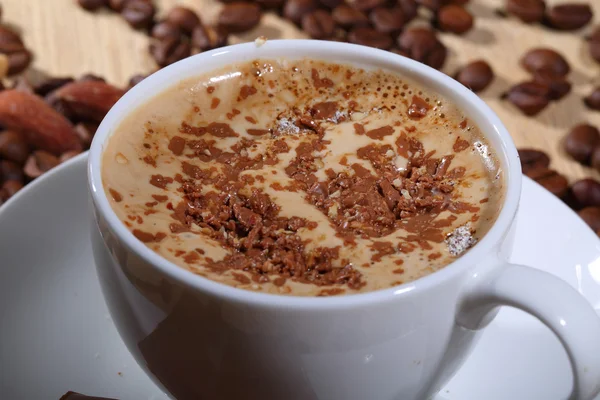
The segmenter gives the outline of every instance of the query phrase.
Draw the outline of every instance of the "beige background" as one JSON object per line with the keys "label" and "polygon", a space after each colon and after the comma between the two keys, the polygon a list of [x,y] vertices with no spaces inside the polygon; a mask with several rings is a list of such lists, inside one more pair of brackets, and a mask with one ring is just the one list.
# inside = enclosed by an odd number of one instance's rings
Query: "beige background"
{"label": "beige background", "polygon": [[[512,18],[502,19],[495,15],[494,10],[502,5],[503,0],[472,0],[468,7],[476,17],[475,28],[465,36],[441,35],[451,52],[443,72],[452,74],[459,65],[475,59],[484,59],[490,63],[496,74],[495,82],[481,95],[500,116],[512,134],[517,145],[543,149],[553,157],[552,166],[571,180],[590,175],[600,178],[599,174],[570,160],[561,149],[560,140],[570,127],[578,123],[587,121],[600,127],[600,112],[589,111],[583,106],[582,97],[596,84],[600,84],[600,64],[595,64],[588,54],[584,37],[593,27],[589,26],[579,32],[554,32],[537,25],[526,25]],[[40,72],[58,76],[75,75],[91,72],[104,76],[112,83],[124,85],[132,74],[151,72],[156,67],[147,53],[148,38],[142,33],[133,31],[117,14],[108,11],[89,13],[78,7],[75,0],[3,0],[3,21],[22,31],[25,42],[35,55],[33,75]],[[534,118],[524,116],[511,105],[499,100],[499,95],[510,85],[529,77],[517,64],[522,53],[534,46],[547,46],[556,48],[567,58],[573,70],[570,76],[574,89],[566,98],[550,106]],[[233,38],[233,42],[253,39],[260,34],[269,38],[298,37],[303,36],[294,26],[268,13],[263,18],[261,26],[254,31]],[[199,12],[205,22],[212,22],[221,5],[213,0],[155,0],[161,15],[173,4],[187,5]],[[595,25],[600,24],[600,0],[587,0],[595,6]],[[546,0],[550,4],[574,2],[578,0]]]}

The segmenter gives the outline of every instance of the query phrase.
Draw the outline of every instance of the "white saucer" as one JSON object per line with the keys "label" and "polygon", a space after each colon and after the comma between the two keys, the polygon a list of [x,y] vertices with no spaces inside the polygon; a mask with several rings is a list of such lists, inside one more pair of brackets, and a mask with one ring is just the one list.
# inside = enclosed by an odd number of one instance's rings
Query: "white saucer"
{"label": "white saucer", "polygon": [[[55,169],[25,189],[0,209],[0,400],[58,400],[68,389],[90,395],[119,398],[124,400],[167,399],[139,368],[122,343],[109,316],[98,285],[89,242],[90,219],[88,208],[86,173],[86,155],[82,155]],[[487,329],[471,357],[459,373],[435,400],[542,400],[565,399],[570,391],[572,379],[566,354],[555,337],[538,321],[519,311],[504,308]],[[578,217],[558,200],[529,179],[525,179],[517,229],[516,245],[512,261],[538,267],[559,276],[577,288],[600,311],[600,240]]]}

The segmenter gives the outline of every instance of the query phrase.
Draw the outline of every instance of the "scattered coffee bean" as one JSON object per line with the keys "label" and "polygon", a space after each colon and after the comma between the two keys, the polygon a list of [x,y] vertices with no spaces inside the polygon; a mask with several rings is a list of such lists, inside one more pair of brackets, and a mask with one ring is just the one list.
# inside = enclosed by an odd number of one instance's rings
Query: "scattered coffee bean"
{"label": "scattered coffee bean", "polygon": [[0,160],[0,181],[5,181],[12,180],[22,182],[24,181],[24,176],[23,172],[21,168],[18,164],[8,160]]}
{"label": "scattered coffee bean", "polygon": [[589,51],[590,55],[596,62],[600,63],[600,27],[598,27],[592,34],[589,39]]}
{"label": "scattered coffee bean", "polygon": [[528,81],[512,86],[504,96],[504,97],[519,109],[526,115],[533,116],[542,111],[549,103],[550,90],[548,86],[534,81]]}
{"label": "scattered coffee bean", "polygon": [[397,5],[403,12],[405,24],[412,20],[417,16],[418,10],[418,5],[416,0],[397,0]]}
{"label": "scattered coffee bean", "polygon": [[33,87],[34,92],[40,96],[45,96],[49,93],[65,85],[74,81],[73,77],[55,77],[53,78],[48,78],[40,82]]}
{"label": "scattered coffee bean", "polygon": [[554,74],[544,71],[542,72],[538,72],[534,74],[534,81],[547,86],[549,90],[548,98],[555,101],[560,99],[567,95],[571,90],[572,84],[563,77],[555,76]]}
{"label": "scattered coffee bean", "polygon": [[300,26],[303,16],[309,13],[318,9],[319,5],[316,0],[287,0],[283,10],[284,17],[288,19],[294,23]]}
{"label": "scattered coffee bean", "polygon": [[25,47],[23,42],[18,34],[7,27],[0,26],[0,52],[8,57],[8,74],[11,75],[19,73],[26,69],[29,65],[32,59],[32,55]]}
{"label": "scattered coffee bean", "polygon": [[600,231],[600,207],[588,207],[579,211],[578,214],[590,228],[596,232]]}
{"label": "scattered coffee bean", "polygon": [[566,136],[563,143],[564,149],[572,158],[581,163],[587,164],[590,160],[592,153],[596,147],[600,146],[600,133],[596,127],[588,124],[581,124],[572,128]]}
{"label": "scattered coffee bean", "polygon": [[393,40],[390,35],[385,33],[376,31],[375,29],[364,27],[355,28],[348,33],[348,41],[351,43],[382,49],[386,50],[392,47],[393,43]]}
{"label": "scattered coffee bean", "polygon": [[346,0],[346,3],[357,10],[366,12],[381,6],[387,1],[384,0]]}
{"label": "scattered coffee bean", "polygon": [[120,12],[123,17],[133,29],[143,29],[148,27],[152,24],[156,10],[154,4],[149,0],[127,0],[124,4]]}
{"label": "scattered coffee bean", "polygon": [[282,8],[285,3],[285,0],[255,0],[256,3],[264,9],[278,9]]}
{"label": "scattered coffee bean", "polygon": [[468,64],[459,71],[456,76],[456,80],[472,90],[472,91],[477,92],[484,90],[492,81],[494,77],[494,73],[488,63],[482,60],[478,60]]}
{"label": "scattered coffee bean", "polygon": [[427,28],[419,27],[416,27],[405,30],[398,38],[398,43],[399,49],[405,52],[410,58],[423,63],[435,69],[440,69],[443,67],[447,53],[446,47],[438,39],[434,32]]}
{"label": "scattered coffee bean", "polygon": [[7,180],[2,186],[0,190],[2,190],[8,197],[9,198],[13,196],[19,191],[23,188],[23,183],[18,181],[12,180]]}
{"label": "scattered coffee bean", "polygon": [[98,124],[92,123],[84,122],[86,123],[79,123],[75,125],[75,131],[80,140],[81,144],[84,149],[88,149],[90,146],[93,138],[98,127]]}
{"label": "scattered coffee bean", "polygon": [[550,159],[547,154],[539,150],[527,148],[518,149],[518,152],[523,173],[529,176],[530,173],[535,170],[546,169],[550,166]]}
{"label": "scattered coffee bean", "polygon": [[344,3],[344,0],[319,0],[319,3],[325,7],[329,9],[333,9],[338,6]]}
{"label": "scattered coffee bean", "polygon": [[73,158],[78,155],[82,153],[78,151],[69,151],[60,155],[59,160],[59,161],[61,164],[70,159]]}
{"label": "scattered coffee bean", "polygon": [[117,12],[121,12],[124,7],[125,3],[129,0],[108,0],[108,5],[110,9]]}
{"label": "scattered coffee bean", "polygon": [[375,29],[380,32],[387,33],[396,33],[401,31],[405,24],[405,19],[403,11],[399,8],[388,8],[380,7],[371,11],[369,17]]}
{"label": "scattered coffee bean", "polygon": [[578,3],[572,4],[560,4],[550,8],[546,14],[547,23],[552,27],[559,30],[576,30],[581,28],[588,24],[593,19],[593,13],[591,8],[588,4]]}
{"label": "scattered coffee bean", "polygon": [[177,38],[169,38],[162,40],[155,40],[150,45],[150,52],[155,61],[160,67],[164,67],[190,56],[191,54],[191,49],[188,41]]}
{"label": "scattered coffee bean", "polygon": [[335,8],[332,12],[332,18],[334,19],[335,23],[345,28],[351,28],[369,26],[369,18],[362,12],[351,7],[347,5],[343,4]]}
{"label": "scattered coffee bean", "polygon": [[588,178],[587,179],[583,179],[576,182],[571,186],[571,191],[576,201],[581,207],[596,206],[600,206],[600,182],[594,179]]}
{"label": "scattered coffee bean", "polygon": [[590,163],[592,167],[596,170],[600,172],[600,146],[597,146],[592,153]]}
{"label": "scattered coffee bean", "polygon": [[195,49],[201,51],[205,51],[225,46],[228,40],[228,35],[224,29],[219,27],[213,27],[202,25],[195,27],[192,36],[192,44]]}
{"label": "scattered coffee bean", "polygon": [[561,77],[567,75],[570,71],[570,67],[565,58],[553,49],[545,48],[537,48],[529,51],[521,58],[520,62],[523,67],[532,74],[537,73],[545,73]]}
{"label": "scattered coffee bean", "polygon": [[324,10],[317,10],[306,15],[302,19],[302,28],[312,39],[327,39],[333,36],[335,29],[335,23],[330,13]]}
{"label": "scattered coffee bean", "polygon": [[156,39],[163,40],[169,38],[173,38],[178,39],[181,37],[182,33],[181,29],[177,26],[167,21],[162,21],[153,26],[151,33],[151,36]]}
{"label": "scattered coffee bean", "polygon": [[473,26],[474,22],[473,16],[465,9],[458,5],[450,4],[442,7],[437,14],[437,23],[440,28],[445,31],[457,34],[463,34],[470,30]]}
{"label": "scattered coffee bean", "polygon": [[23,135],[14,131],[4,131],[0,133],[0,157],[19,164],[23,164],[26,160],[30,151],[29,145]]}
{"label": "scattered coffee bean", "polygon": [[224,29],[229,32],[235,33],[244,32],[254,28],[259,24],[261,17],[261,11],[259,6],[255,4],[247,2],[236,2],[236,3],[225,4],[218,17],[218,24]]}
{"label": "scattered coffee bean", "polygon": [[542,176],[536,178],[535,180],[541,185],[553,194],[560,198],[565,197],[569,191],[568,180],[562,175],[553,170],[547,170],[547,172]]}
{"label": "scattered coffee bean", "polygon": [[128,84],[127,90],[128,90],[135,86],[139,83],[146,78],[146,75],[138,74],[136,75],[134,75],[129,79]]}
{"label": "scattered coffee bean", "polygon": [[544,0],[506,0],[506,11],[520,19],[526,23],[530,23],[541,22],[544,17],[546,6]]}
{"label": "scattered coffee bean", "polygon": [[83,8],[89,11],[94,11],[108,4],[106,0],[77,0],[78,4]]}
{"label": "scattered coffee bean", "polygon": [[23,170],[26,176],[31,179],[35,179],[59,164],[59,159],[55,156],[47,152],[43,151],[35,151],[30,155],[25,164]]}
{"label": "scattered coffee bean", "polygon": [[587,107],[594,110],[600,111],[600,86],[597,86],[586,98],[585,96],[584,101]]}
{"label": "scattered coffee bean", "polygon": [[445,0],[416,0],[417,4],[434,12],[436,12],[446,3]]}
{"label": "scattered coffee bean", "polygon": [[180,6],[174,6],[168,13],[166,17],[166,21],[179,28],[184,32],[190,35],[196,27],[202,23],[198,15],[192,10],[186,7]]}

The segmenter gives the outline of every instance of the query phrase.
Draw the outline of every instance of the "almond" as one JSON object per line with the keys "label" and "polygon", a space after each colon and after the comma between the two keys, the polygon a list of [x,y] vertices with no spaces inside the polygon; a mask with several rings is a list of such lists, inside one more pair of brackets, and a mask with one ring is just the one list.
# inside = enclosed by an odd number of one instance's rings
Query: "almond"
{"label": "almond", "polygon": [[13,89],[0,91],[0,125],[9,129],[22,132],[33,147],[59,155],[70,150],[81,150],[81,144],[72,124],[64,117],[53,109],[39,97],[26,92]]}
{"label": "almond", "polygon": [[85,81],[78,81],[67,84],[63,86],[52,94],[63,101],[76,117],[83,119],[90,119],[97,122],[101,121],[110,109],[124,94],[124,90],[120,89],[101,81],[94,81],[89,80]]}

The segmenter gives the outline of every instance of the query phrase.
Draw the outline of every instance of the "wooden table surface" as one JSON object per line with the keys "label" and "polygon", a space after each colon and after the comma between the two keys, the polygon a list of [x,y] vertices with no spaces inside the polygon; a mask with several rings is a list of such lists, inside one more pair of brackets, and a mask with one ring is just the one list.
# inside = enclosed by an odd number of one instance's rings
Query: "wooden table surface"
{"label": "wooden table surface", "polygon": [[[442,39],[449,49],[449,56],[443,71],[452,75],[459,65],[477,59],[489,61],[497,76],[493,84],[480,95],[499,115],[511,133],[518,147],[534,147],[546,151],[552,158],[552,167],[565,175],[572,181],[587,176],[600,178],[600,174],[571,160],[561,149],[561,138],[576,123],[588,122],[600,127],[600,112],[587,111],[581,99],[596,84],[600,84],[600,66],[589,57],[583,36],[591,30],[593,24],[577,32],[554,32],[538,25],[526,25],[512,18],[500,18],[493,11],[502,5],[503,0],[471,0],[468,8],[476,17],[475,28],[464,36],[442,34]],[[33,69],[29,73],[34,77],[40,73],[59,76],[78,75],[88,72],[99,74],[115,84],[124,85],[132,74],[151,72],[155,66],[147,51],[148,39],[143,33],[134,31],[116,14],[108,11],[89,13],[77,6],[75,0],[2,0],[4,22],[22,31],[26,44],[35,54]],[[519,57],[535,45],[555,48],[566,57],[572,68],[570,78],[574,90],[565,98],[552,104],[535,117],[526,117],[510,104],[499,99],[499,95],[511,85],[527,79],[528,75],[518,64]],[[292,38],[303,37],[302,33],[292,25],[272,14],[265,14],[258,29],[232,38],[232,42],[249,41],[260,35],[270,38]],[[214,0],[155,0],[161,16],[174,4],[186,5],[198,11],[204,21],[212,21],[222,5]],[[587,0],[595,9],[594,25],[600,24],[600,0]],[[578,0],[547,0],[548,4],[563,2],[574,2]],[[421,20],[413,23],[425,23]]]}

